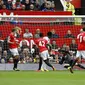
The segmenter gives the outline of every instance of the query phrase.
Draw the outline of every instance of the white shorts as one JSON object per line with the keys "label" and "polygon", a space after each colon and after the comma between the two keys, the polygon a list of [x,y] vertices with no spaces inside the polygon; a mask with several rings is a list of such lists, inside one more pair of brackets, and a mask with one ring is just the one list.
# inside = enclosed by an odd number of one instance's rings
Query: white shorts
{"label": "white shorts", "polygon": [[82,56],[85,60],[85,51],[77,51],[76,58],[77,56],[77,58]]}
{"label": "white shorts", "polygon": [[13,48],[15,49],[10,49],[10,53],[11,52],[13,56],[15,56],[19,55],[18,50],[17,48]]}
{"label": "white shorts", "polygon": [[45,60],[49,58],[49,54],[47,49],[46,51],[41,52],[40,55],[41,56],[43,60]]}

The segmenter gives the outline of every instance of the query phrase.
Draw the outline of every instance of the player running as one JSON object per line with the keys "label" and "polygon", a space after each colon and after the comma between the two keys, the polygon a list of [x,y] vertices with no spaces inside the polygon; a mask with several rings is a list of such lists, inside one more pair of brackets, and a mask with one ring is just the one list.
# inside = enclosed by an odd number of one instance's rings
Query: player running
{"label": "player running", "polygon": [[[64,64],[64,67],[68,69],[72,66],[72,63],[76,60],[72,57],[72,53],[71,53],[66,49],[67,47],[65,49],[61,49],[60,48],[59,53],[63,55],[62,56],[59,60],[59,64]],[[82,65],[78,63],[75,64],[75,65],[83,69],[85,69],[85,67]],[[70,72],[73,73],[73,71]]]}
{"label": "player running", "polygon": [[19,71],[17,68],[17,66],[19,59],[18,46],[19,42],[16,38],[16,34],[17,32],[20,36],[21,32],[21,28],[17,27],[15,27],[15,29],[14,27],[8,37],[8,39],[9,49],[11,53],[13,56],[13,61],[14,65],[13,70],[18,71]]}
{"label": "player running", "polygon": [[83,33],[82,31],[79,35],[78,33],[77,39],[78,43],[78,48],[75,61],[73,62],[70,68],[69,68],[72,73],[73,67],[78,61],[79,63],[79,61],[81,57],[82,56],[85,60],[85,26],[83,29]]}
{"label": "player running", "polygon": [[[47,45],[45,46],[49,49],[48,50],[50,54],[51,49],[50,38],[52,37],[52,33],[50,32],[49,32],[48,31],[47,36],[44,36],[43,39],[47,40]],[[43,61],[42,60],[41,71],[49,71],[46,66],[45,62]],[[49,59],[53,58],[49,56]],[[41,58],[40,60],[40,65],[41,63]]]}
{"label": "player running", "polygon": [[[54,70],[55,70],[54,66],[52,66],[49,62],[49,55],[48,50],[46,46],[48,43],[48,41],[44,39],[43,38],[43,34],[40,34],[40,37],[42,38],[37,39],[35,42],[39,49],[40,55],[42,61],[40,62],[44,61],[45,63],[46,64]],[[41,62],[41,64],[42,64],[42,63]],[[40,70],[40,69],[39,68],[39,70]]]}

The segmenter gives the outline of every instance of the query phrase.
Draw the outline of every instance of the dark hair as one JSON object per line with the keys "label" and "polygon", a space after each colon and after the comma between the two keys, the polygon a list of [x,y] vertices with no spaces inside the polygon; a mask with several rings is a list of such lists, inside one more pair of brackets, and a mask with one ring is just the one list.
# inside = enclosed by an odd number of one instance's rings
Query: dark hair
{"label": "dark hair", "polygon": [[52,36],[52,32],[48,32],[47,35],[50,39]]}
{"label": "dark hair", "polygon": [[43,33],[38,34],[41,36],[39,37],[43,37]]}
{"label": "dark hair", "polygon": [[85,31],[85,27],[81,28],[84,30],[82,31]]}

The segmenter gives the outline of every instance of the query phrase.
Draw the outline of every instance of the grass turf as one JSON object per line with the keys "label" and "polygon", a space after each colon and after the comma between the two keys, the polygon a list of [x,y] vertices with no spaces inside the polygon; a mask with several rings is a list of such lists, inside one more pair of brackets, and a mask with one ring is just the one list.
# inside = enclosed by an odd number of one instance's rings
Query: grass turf
{"label": "grass turf", "polygon": [[85,85],[85,72],[83,71],[75,71],[74,74],[72,74],[68,71],[57,71],[43,72],[28,71],[13,72],[15,71],[0,71],[0,85]]}

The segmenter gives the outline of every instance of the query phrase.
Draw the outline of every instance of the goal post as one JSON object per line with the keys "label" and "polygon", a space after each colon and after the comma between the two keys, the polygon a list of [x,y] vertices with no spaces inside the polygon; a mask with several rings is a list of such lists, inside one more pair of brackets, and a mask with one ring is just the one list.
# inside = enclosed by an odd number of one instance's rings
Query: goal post
{"label": "goal post", "polygon": [[[0,15],[0,42],[1,40],[4,41],[4,39],[8,36],[11,31],[12,28],[16,26],[20,27],[22,30],[22,35],[17,37],[19,38],[18,39],[22,40],[24,38],[23,36],[25,32],[25,29],[29,29],[29,31],[32,35],[32,38],[35,39],[39,38],[39,36],[36,37],[35,34],[40,31],[40,32],[44,34],[44,36],[48,36],[47,35],[48,32],[52,32],[53,34],[52,38],[51,36],[51,44],[52,42],[52,41],[56,41],[56,45],[57,44],[59,48],[62,47],[63,44],[71,45],[70,44],[74,38],[76,41],[76,38],[78,34],[79,32],[80,34],[80,29],[84,26],[85,22],[85,16],[56,16],[52,15],[54,16],[50,15],[49,16],[45,15],[30,15],[26,16],[16,15],[11,16],[7,15],[4,16]],[[74,37],[65,37],[65,36],[69,30],[70,30],[70,31]],[[31,37],[27,37],[29,38],[26,38],[29,42],[30,38]],[[0,46],[2,46],[1,43]],[[32,43],[33,45],[33,40]],[[32,48],[32,46],[30,47]],[[34,50],[30,50],[32,51]]]}

